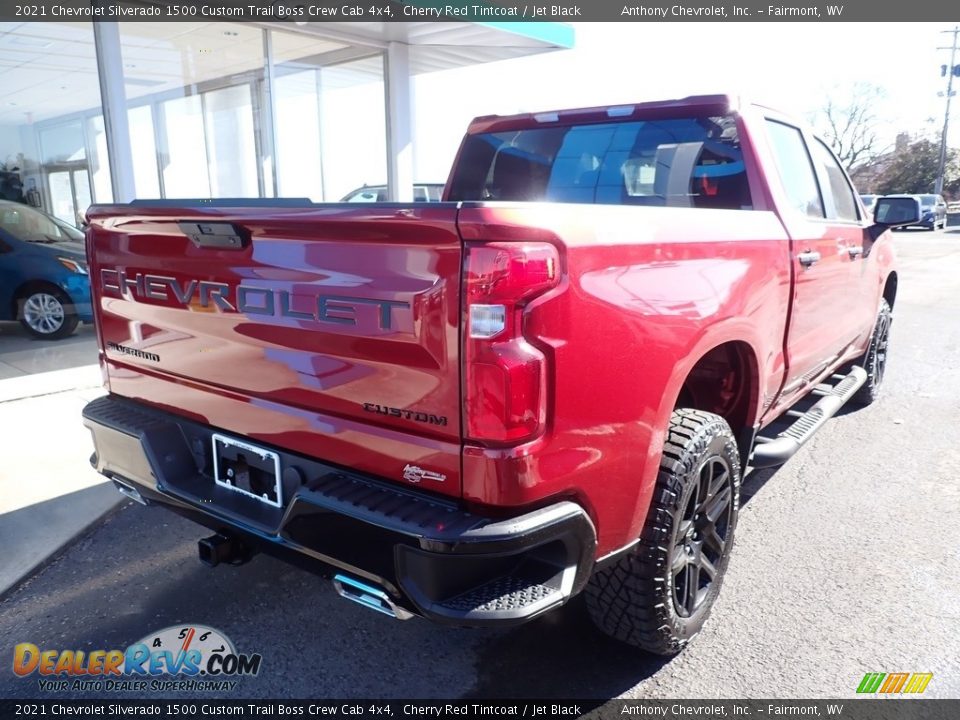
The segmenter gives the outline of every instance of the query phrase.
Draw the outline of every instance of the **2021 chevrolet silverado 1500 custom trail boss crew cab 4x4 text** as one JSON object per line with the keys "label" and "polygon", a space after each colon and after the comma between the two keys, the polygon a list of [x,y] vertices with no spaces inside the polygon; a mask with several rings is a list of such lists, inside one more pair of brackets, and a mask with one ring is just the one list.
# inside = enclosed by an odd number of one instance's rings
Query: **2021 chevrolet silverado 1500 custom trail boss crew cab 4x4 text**
{"label": "2021 chevrolet silverado 1500 custom trail boss crew cab 4x4 text", "polygon": [[881,199],[871,220],[828,147],[789,118],[764,107],[711,96],[627,106],[476,119],[463,142],[440,204],[315,205],[305,201],[157,201],[91,208],[87,244],[101,360],[109,392],[83,410],[97,449],[91,462],[135,501],[163,505],[216,531],[199,545],[206,563],[240,562],[259,550],[329,570],[341,595],[387,614],[463,625],[516,624],[558,607],[583,590],[596,625],[616,638],[657,653],[676,653],[699,631],[720,588],[733,541],[743,468],[781,464],[845,402],[870,403],[881,387],[897,281],[888,226],[917,222],[915,204]]}

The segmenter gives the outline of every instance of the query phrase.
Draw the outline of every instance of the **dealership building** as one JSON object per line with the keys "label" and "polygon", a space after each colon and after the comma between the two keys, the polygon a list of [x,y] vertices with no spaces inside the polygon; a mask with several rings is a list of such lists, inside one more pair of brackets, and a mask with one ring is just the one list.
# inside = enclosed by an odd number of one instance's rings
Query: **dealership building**
{"label": "dealership building", "polygon": [[393,199],[411,200],[414,180],[412,87],[415,75],[572,47],[573,29],[562,23],[336,22],[268,23],[193,22],[46,22],[0,23],[0,196],[29,203],[70,222],[77,222],[89,204],[142,198],[307,197],[315,201],[336,201],[357,185],[388,182]]}

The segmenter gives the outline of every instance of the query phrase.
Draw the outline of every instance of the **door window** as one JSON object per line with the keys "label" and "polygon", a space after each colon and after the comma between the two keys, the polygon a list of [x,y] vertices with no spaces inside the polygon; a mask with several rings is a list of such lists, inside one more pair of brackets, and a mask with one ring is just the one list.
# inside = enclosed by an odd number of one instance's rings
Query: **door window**
{"label": "door window", "polygon": [[854,191],[850,186],[841,167],[830,150],[818,139],[814,144],[814,155],[825,170],[828,184],[824,189],[824,195],[831,197],[837,220],[855,222],[859,220],[856,201],[854,197]]}
{"label": "door window", "polygon": [[825,217],[824,208],[812,162],[801,133],[797,128],[776,121],[768,120],[767,125],[776,161],[779,176],[789,202],[801,213],[809,217],[821,219]]}

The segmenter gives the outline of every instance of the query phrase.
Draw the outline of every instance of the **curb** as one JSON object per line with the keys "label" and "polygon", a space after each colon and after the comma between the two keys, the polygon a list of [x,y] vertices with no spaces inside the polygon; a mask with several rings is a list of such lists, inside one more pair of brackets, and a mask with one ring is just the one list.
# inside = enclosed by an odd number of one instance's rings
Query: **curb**
{"label": "curb", "polygon": [[[55,538],[49,538],[49,534],[45,533],[48,544],[10,573],[0,574],[0,602],[4,601],[56,559],[66,550],[80,540],[120,507],[125,499],[108,481],[77,492],[87,492],[94,496],[96,507],[82,522]],[[32,516],[27,519],[27,524],[35,524],[49,518],[51,513],[43,509],[35,510],[31,508],[8,513],[26,512]],[[30,543],[36,548],[40,543]],[[35,538],[25,538],[29,541]]]}

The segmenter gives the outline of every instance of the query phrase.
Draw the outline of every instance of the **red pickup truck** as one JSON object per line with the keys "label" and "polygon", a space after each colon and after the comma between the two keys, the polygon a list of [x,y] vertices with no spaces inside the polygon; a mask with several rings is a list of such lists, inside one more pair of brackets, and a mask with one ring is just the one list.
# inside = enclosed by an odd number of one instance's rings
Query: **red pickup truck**
{"label": "red pickup truck", "polygon": [[296,200],[147,201],[90,208],[86,241],[106,394],[83,410],[96,447],[91,463],[136,502],[164,506],[214,530],[198,547],[207,564],[240,563],[261,550],[330,574],[340,595],[398,619],[417,615],[456,625],[510,624],[530,620],[585,590],[588,611],[603,632],[661,655],[678,652],[700,630],[717,595],[733,544],[744,467],[782,464],[846,402],[870,403],[880,390],[898,284],[889,227],[917,222],[915,202],[881,198],[872,220],[828,146],[788,116],[723,95],[672,101],[475,119],[462,144],[440,204],[317,204]]}

